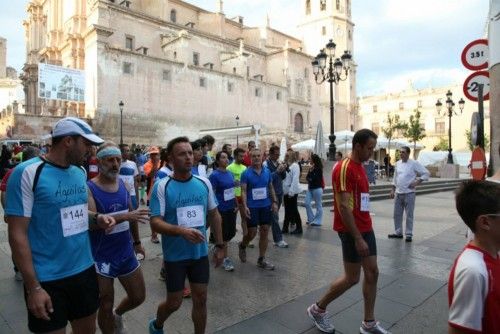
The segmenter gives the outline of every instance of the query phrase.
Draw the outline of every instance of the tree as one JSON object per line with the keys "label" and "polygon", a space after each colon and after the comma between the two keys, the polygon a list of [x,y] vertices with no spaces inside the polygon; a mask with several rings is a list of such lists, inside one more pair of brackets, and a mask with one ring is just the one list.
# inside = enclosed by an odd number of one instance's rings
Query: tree
{"label": "tree", "polygon": [[[465,134],[467,142],[467,145],[470,151],[473,151],[475,147],[472,143],[472,140],[471,131],[466,129]],[[488,137],[485,133],[484,140],[484,150],[487,151],[489,150],[490,142]]]}
{"label": "tree", "polygon": [[403,122],[400,119],[399,115],[397,115],[397,114],[393,116],[389,113],[387,117],[386,123],[387,125],[386,127],[382,127],[381,130],[386,138],[388,139],[388,153],[390,156],[390,147],[391,141],[394,137],[395,132],[398,130],[404,130],[405,126]]}
{"label": "tree", "polygon": [[404,131],[404,137],[408,139],[413,145],[413,154],[415,159],[415,151],[417,142],[421,140],[426,137],[425,128],[420,125],[421,112],[417,109],[414,109],[414,115],[411,115],[408,123],[406,122],[403,123]]}
{"label": "tree", "polygon": [[441,136],[443,137],[440,137],[438,144],[437,144],[433,147],[433,151],[447,151],[449,147],[448,146],[448,141],[447,137]]}

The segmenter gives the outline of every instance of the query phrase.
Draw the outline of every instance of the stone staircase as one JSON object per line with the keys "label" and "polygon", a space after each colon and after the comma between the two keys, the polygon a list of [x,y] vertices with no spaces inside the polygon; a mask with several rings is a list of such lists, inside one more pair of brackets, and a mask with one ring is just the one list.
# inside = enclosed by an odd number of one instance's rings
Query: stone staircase
{"label": "stone staircase", "polygon": [[[418,186],[416,191],[417,195],[424,194],[446,191],[454,191],[464,179],[432,179],[432,180],[425,182]],[[390,198],[390,193],[392,186],[390,183],[386,183],[370,186],[370,201],[384,200]],[[323,194],[322,201],[323,207],[333,206],[333,200],[332,187],[326,187]],[[305,191],[299,195],[298,200],[298,206],[304,206],[305,196]]]}

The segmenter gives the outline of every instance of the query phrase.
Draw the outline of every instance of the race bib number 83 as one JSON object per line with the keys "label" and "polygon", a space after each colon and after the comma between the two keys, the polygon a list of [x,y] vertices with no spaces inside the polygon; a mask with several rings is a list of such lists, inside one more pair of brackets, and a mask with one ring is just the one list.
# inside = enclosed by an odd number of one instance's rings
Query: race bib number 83
{"label": "race bib number 83", "polygon": [[192,206],[182,207],[177,209],[177,221],[179,226],[190,228],[204,226],[205,223],[203,206],[199,205]]}

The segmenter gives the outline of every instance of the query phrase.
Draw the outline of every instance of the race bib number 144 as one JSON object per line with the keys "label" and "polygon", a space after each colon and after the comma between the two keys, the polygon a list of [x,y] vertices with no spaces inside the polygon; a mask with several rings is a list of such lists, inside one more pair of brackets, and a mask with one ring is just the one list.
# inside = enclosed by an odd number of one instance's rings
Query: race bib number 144
{"label": "race bib number 144", "polygon": [[67,237],[84,232],[88,230],[88,209],[87,204],[81,204],[60,209],[61,223],[62,224],[63,236]]}

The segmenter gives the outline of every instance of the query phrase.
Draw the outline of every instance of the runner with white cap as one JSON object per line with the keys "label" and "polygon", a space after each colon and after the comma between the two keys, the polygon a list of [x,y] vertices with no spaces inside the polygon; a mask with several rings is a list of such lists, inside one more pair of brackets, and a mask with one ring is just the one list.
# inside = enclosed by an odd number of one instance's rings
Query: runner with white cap
{"label": "runner with white cap", "polygon": [[102,144],[103,140],[96,135],[88,124],[78,118],[66,117],[55,124],[52,134],[52,150],[44,157],[38,157],[20,164],[13,172],[7,185],[7,196],[5,213],[9,231],[9,239],[14,259],[20,270],[24,279],[25,297],[28,310],[28,328],[33,332],[65,333],[65,329],[69,320],[74,334],[95,332],[96,311],[99,304],[99,292],[89,240],[89,227],[108,229],[114,226],[115,221],[112,217],[88,211],[88,193],[85,170],[77,166],[82,164],[92,145]]}

